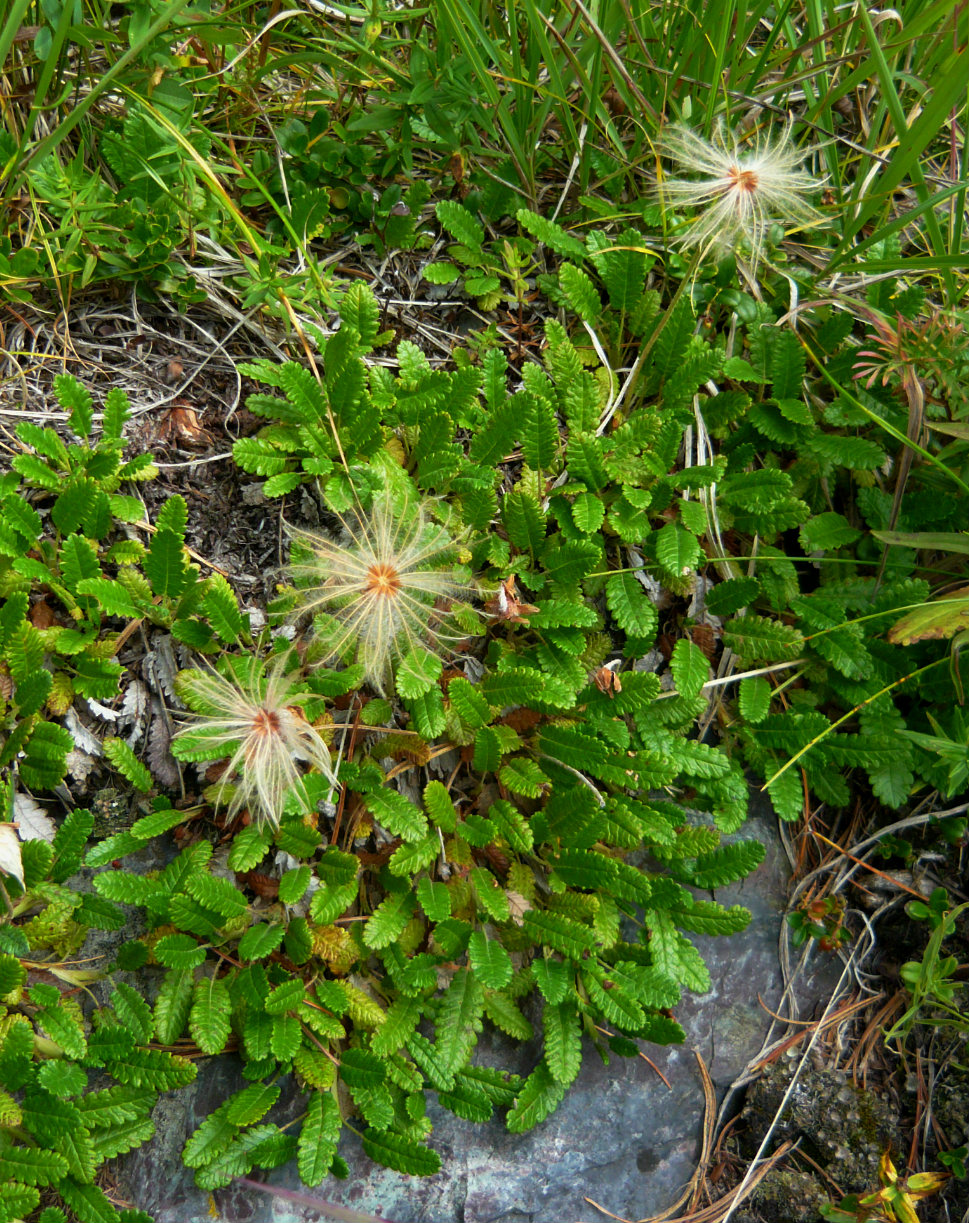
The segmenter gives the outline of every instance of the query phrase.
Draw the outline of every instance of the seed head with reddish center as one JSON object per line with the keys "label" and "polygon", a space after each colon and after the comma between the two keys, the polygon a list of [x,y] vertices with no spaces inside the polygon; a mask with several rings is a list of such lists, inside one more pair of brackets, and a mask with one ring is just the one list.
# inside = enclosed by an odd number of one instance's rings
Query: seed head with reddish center
{"label": "seed head with reddish center", "polygon": [[449,645],[466,636],[449,625],[448,610],[453,601],[471,599],[474,585],[462,575],[457,564],[457,545],[444,528],[430,520],[424,507],[412,499],[396,506],[389,493],[377,494],[370,510],[357,509],[341,517],[342,536],[334,537],[288,528],[302,555],[295,556],[289,567],[299,595],[298,611],[331,614],[340,626],[328,649],[331,656],[343,656],[351,646],[369,684],[382,694],[388,691],[395,662],[418,644],[439,656],[450,652]]}
{"label": "seed head with reddish center", "polygon": [[310,723],[299,704],[307,695],[294,690],[298,676],[284,671],[282,661],[271,662],[267,671],[256,657],[227,659],[228,676],[211,668],[180,672],[176,690],[190,711],[172,746],[173,754],[181,760],[198,761],[228,758],[216,798],[219,804],[228,793],[227,809],[230,817],[246,807],[257,824],[277,827],[289,796],[295,794],[309,807],[302,764],[318,770],[331,784],[336,785],[329,749],[319,729]]}
{"label": "seed head with reddish center", "polygon": [[771,225],[776,221],[789,228],[815,226],[824,218],[806,199],[823,185],[800,167],[810,151],[795,149],[789,123],[775,140],[759,133],[752,144],[741,146],[737,138],[720,127],[709,141],[682,125],[671,126],[664,132],[657,151],[671,160],[681,174],[660,176],[656,191],[663,205],[678,208],[704,209],[675,239],[683,248],[697,248],[700,257],[733,251],[753,275],[764,256]]}

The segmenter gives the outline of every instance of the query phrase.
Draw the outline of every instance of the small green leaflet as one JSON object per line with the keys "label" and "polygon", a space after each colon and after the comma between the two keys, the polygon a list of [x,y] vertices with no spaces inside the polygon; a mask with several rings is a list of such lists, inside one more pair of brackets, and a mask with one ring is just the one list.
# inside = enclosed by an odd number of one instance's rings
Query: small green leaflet
{"label": "small green leaflet", "polygon": [[418,841],[427,837],[428,827],[424,815],[417,806],[398,791],[386,788],[368,792],[365,799],[368,808],[380,824],[394,835],[402,838],[406,841]]}
{"label": "small green leaflet", "polygon": [[566,1088],[565,1084],[556,1081],[546,1063],[543,1060],[526,1080],[506,1118],[507,1129],[512,1133],[524,1133],[543,1121],[557,1108],[564,1096]]}
{"label": "small green leaflet", "polygon": [[452,1074],[464,1067],[468,1060],[482,1028],[482,1016],[484,1009],[484,991],[481,982],[466,969],[461,969],[455,975],[440,1004],[436,1026],[436,1045],[446,1070]]}
{"label": "small green leaflet", "polygon": [[680,695],[688,699],[699,696],[710,675],[710,668],[708,660],[699,647],[686,638],[681,638],[674,646],[670,664],[677,690]]}
{"label": "small green leaflet", "polygon": [[210,1055],[223,1051],[229,1034],[232,1005],[224,980],[208,977],[197,983],[189,1016],[189,1030],[194,1040],[203,1053]]}
{"label": "small green leaflet", "polygon": [[567,1086],[573,1082],[579,1072],[582,1057],[581,1040],[577,1011],[573,1004],[547,1005],[543,1011],[544,1059],[555,1082]]}
{"label": "small green leaflet", "polygon": [[531,966],[532,974],[538,987],[548,1003],[553,1006],[562,1002],[574,985],[574,968],[566,961],[546,959],[535,959]]}
{"label": "small green leaflet", "polygon": [[310,1188],[321,1183],[329,1171],[336,1153],[338,1140],[342,1124],[339,1108],[333,1096],[328,1093],[313,1092],[310,1097],[298,1140],[297,1163],[301,1181]]}
{"label": "small green leaflet", "polygon": [[440,1170],[441,1162],[438,1153],[394,1131],[379,1131],[370,1128],[364,1132],[362,1142],[365,1153],[376,1162],[404,1174],[426,1176],[435,1174]]}
{"label": "small green leaflet", "polygon": [[478,979],[489,989],[501,989],[510,982],[513,974],[513,968],[510,956],[506,949],[497,941],[488,939],[481,931],[474,931],[470,936],[468,948],[469,963]]}

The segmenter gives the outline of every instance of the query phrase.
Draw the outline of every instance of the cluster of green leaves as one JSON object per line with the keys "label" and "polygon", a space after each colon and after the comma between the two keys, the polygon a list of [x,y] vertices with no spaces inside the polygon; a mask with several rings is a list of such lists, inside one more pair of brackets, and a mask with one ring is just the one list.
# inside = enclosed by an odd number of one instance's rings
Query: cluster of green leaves
{"label": "cluster of green leaves", "polygon": [[[684,931],[724,935],[747,924],[748,911],[694,898],[683,884],[712,889],[744,876],[764,853],[756,841],[720,846],[716,829],[683,825],[679,807],[614,795],[603,804],[550,754],[543,773],[529,753],[494,762],[513,799],[495,799],[486,815],[459,814],[442,782],[430,781],[419,805],[387,785],[382,768],[366,756],[344,764],[340,779],[395,847],[382,864],[369,864],[329,843],[297,813],[284,817],[278,829],[248,827],[235,835],[227,865],[240,874],[269,866],[279,850],[299,861],[280,877],[277,901],[255,912],[236,883],[213,870],[212,845],[203,839],[185,848],[164,870],[145,875],[110,868],[94,876],[100,900],[141,907],[148,924],[146,936],[123,947],[118,965],[130,970],[154,963],[165,970],[151,1018],[156,1039],[170,1045],[187,1032],[205,1054],[217,1054],[235,1040],[252,1084],[223,1103],[189,1139],[183,1155],[201,1187],[218,1188],[254,1166],[273,1167],[296,1156],[303,1180],[311,1186],[344,1166],[335,1153],[342,1123],[334,1086],[339,1078],[364,1122],[363,1147],[374,1159],[400,1171],[423,1175],[439,1169],[438,1156],[426,1146],[425,1091],[435,1089],[445,1107],[470,1120],[486,1120],[501,1106],[513,1133],[529,1129],[555,1109],[581,1065],[582,1037],[604,1022],[616,1034],[608,1043],[619,1055],[634,1055],[636,1038],[666,1043],[683,1039],[679,1026],[665,1014],[685,989],[706,990],[710,976]],[[542,999],[543,1058],[527,1079],[475,1065],[472,1056],[485,1020],[518,1041],[536,1036],[519,1003],[537,989]],[[94,869],[134,852],[185,817],[158,799],[155,813],[91,849],[86,864]],[[279,1076],[294,1071],[308,1096],[301,1131],[295,1135],[263,1120],[280,1094]],[[541,746],[592,766],[587,737],[550,725]],[[451,680],[451,704],[480,722],[475,689],[462,680]],[[647,848],[674,872],[646,872],[624,860],[633,848]],[[617,728],[623,721],[590,691],[583,702]],[[529,809],[551,780],[558,791],[529,815]],[[612,768],[617,786],[629,782],[629,771]],[[600,760],[593,766],[597,779],[610,771]],[[625,916],[639,931],[627,939]],[[492,738],[509,743],[500,725]],[[235,966],[224,972],[228,947]]]}
{"label": "cluster of green leaves", "polygon": [[66,1223],[67,1211],[83,1223],[151,1223],[141,1210],[116,1210],[95,1181],[102,1164],[145,1143],[155,1131],[151,1113],[161,1093],[192,1082],[197,1069],[189,1060],[153,1046],[152,1009],[135,987],[118,981],[106,1003],[87,1017],[76,992],[96,975],[58,964],[80,946],[91,929],[118,930],[125,922],[123,910],[92,892],[81,892],[67,883],[79,868],[94,822],[90,812],[77,809],[64,820],[52,843],[34,839],[23,844],[24,891],[11,904],[13,923],[0,925],[0,1218],[6,1223],[31,1216],[44,1197],[43,1223]]}
{"label": "cluster of green leaves", "polygon": [[[119,491],[123,484],[153,479],[157,471],[147,453],[125,460],[123,430],[130,408],[125,394],[115,389],[107,394],[96,440],[92,438],[95,414],[89,392],[69,374],[54,378],[55,397],[68,414],[67,426],[80,441],[66,444],[55,428],[24,420],[15,431],[23,448],[0,483],[0,655],[12,683],[11,695],[0,699],[0,767],[16,765],[24,785],[40,790],[53,788],[64,777],[66,755],[74,744],[68,732],[50,718],[64,715],[78,696],[103,703],[117,696],[123,668],[116,658],[120,621],[147,620],[199,650],[248,639],[248,625],[226,580],[217,574],[202,580],[196,567],[189,563],[184,543],[187,511],[183,498],[174,495],[159,514],[147,544],[121,535],[118,525],[139,523],[147,529],[144,504],[138,497]],[[131,764],[125,775],[140,778],[142,790],[152,787],[146,771]],[[132,756],[122,741],[113,741],[116,755]]]}
{"label": "cluster of green leaves", "polygon": [[[150,479],[157,473],[147,454],[124,461],[122,432],[130,408],[122,391],[108,393],[97,442],[89,443],[94,416],[90,395],[73,377],[61,375],[55,381],[55,396],[69,414],[68,427],[82,442],[67,445],[53,427],[23,421],[15,431],[24,448],[0,482],[0,588],[5,600],[0,617],[0,653],[14,688],[2,707],[3,744],[0,767],[17,763],[25,785],[39,789],[53,788],[63,777],[72,739],[64,728],[44,718],[43,710],[63,716],[77,695],[100,701],[116,695],[122,668],[114,659],[116,635],[104,631],[109,616],[135,613],[124,586],[104,573],[134,563],[144,551],[139,543],[125,539],[109,541],[116,522],[136,522],[145,516],[141,500],[118,491],[123,482]],[[30,593],[44,593],[47,617],[41,618]],[[49,654],[56,660],[52,670],[43,665]],[[58,606],[59,618],[45,600],[49,597]]]}
{"label": "cluster of green leaves", "polygon": [[[779,815],[795,819],[803,807],[802,771],[813,794],[836,807],[848,804],[850,770],[863,769],[876,798],[896,810],[925,785],[953,794],[951,770],[958,767],[959,707],[967,673],[966,661],[938,644],[948,633],[940,629],[940,613],[919,613],[942,574],[931,561],[946,544],[964,517],[966,444],[955,425],[956,441],[931,441],[900,487],[885,478],[897,445],[906,440],[909,413],[897,381],[859,386],[857,371],[860,346],[850,315],[823,307],[803,314],[801,336],[771,326],[773,311],[761,305],[748,326],[745,354],[724,364],[737,389],[711,397],[701,406],[704,418],[729,463],[718,501],[722,526],[758,539],[757,555],[745,574],[712,590],[707,606],[719,615],[741,604],[748,609],[743,623],[723,638],[746,664],[772,663],[795,650],[802,660],[796,687],[782,683],[783,702],[773,704],[767,679],[757,676],[739,684],[740,737],[748,762],[765,778]],[[914,318],[922,308],[922,294],[888,279],[869,291],[870,306]],[[952,707],[956,718],[948,746],[932,711]],[[931,413],[965,418],[964,404],[941,399]],[[808,376],[823,367],[829,395],[810,394]],[[897,630],[909,621],[905,611],[917,620],[908,633]],[[738,457],[747,470],[732,477]],[[760,470],[748,470],[756,453]]]}

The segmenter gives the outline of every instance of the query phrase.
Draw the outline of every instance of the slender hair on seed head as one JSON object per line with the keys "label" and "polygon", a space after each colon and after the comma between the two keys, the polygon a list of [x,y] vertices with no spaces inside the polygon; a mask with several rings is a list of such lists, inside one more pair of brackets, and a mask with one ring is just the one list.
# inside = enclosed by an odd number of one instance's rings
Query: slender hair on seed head
{"label": "slender hair on seed head", "polygon": [[655,187],[663,206],[704,209],[675,239],[684,248],[697,248],[699,258],[733,251],[753,276],[766,251],[770,226],[776,221],[789,228],[812,227],[825,219],[806,199],[823,186],[823,180],[816,179],[800,167],[811,150],[798,150],[793,142],[790,122],[777,137],[759,133],[753,143],[742,146],[735,136],[719,125],[710,141],[681,124],[666,128],[658,145],[659,154],[672,160],[679,172],[692,177],[661,176]]}
{"label": "slender hair on seed head", "polygon": [[245,808],[260,827],[278,827],[287,798],[294,793],[307,808],[312,806],[306,791],[302,764],[321,773],[333,786],[337,784],[329,749],[319,729],[309,722],[300,704],[312,695],[295,691],[299,673],[285,670],[286,659],[274,659],[266,666],[253,655],[224,660],[230,676],[211,668],[181,671],[176,682],[177,693],[189,709],[186,722],[173,741],[172,752],[179,759],[193,762],[229,757],[217,793],[216,804],[221,805],[225,793],[230,795],[226,806],[230,818]]}
{"label": "slender hair on seed head", "polygon": [[444,527],[430,521],[424,508],[413,495],[402,505],[395,505],[388,492],[376,494],[370,510],[356,509],[340,517],[343,533],[338,539],[289,527],[289,532],[304,554],[288,566],[299,595],[299,613],[329,613],[340,623],[330,656],[343,656],[352,644],[367,681],[382,695],[388,691],[395,661],[419,644],[440,657],[451,652],[449,647],[467,635],[448,621],[449,604],[473,598],[475,587],[457,568],[457,546]]}

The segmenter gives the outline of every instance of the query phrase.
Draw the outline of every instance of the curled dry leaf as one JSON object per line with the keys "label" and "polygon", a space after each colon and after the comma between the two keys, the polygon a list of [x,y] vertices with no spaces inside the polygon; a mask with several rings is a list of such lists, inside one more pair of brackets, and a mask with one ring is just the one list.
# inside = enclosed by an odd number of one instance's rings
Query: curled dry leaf
{"label": "curled dry leaf", "polygon": [[20,845],[16,827],[9,823],[0,823],[0,874],[16,879],[22,888],[24,887],[24,878]]}
{"label": "curled dry leaf", "polygon": [[162,713],[160,702],[155,697],[152,702],[154,715],[151,722],[147,740],[146,761],[153,775],[160,785],[174,787],[178,785],[180,776],[177,764],[170,750],[172,735],[171,729]]}
{"label": "curled dry leaf", "polygon": [[610,699],[614,699],[615,694],[622,691],[622,684],[619,674],[608,666],[604,665],[598,668],[592,675],[593,682],[600,691],[608,695]]}
{"label": "curled dry leaf", "polygon": [[528,616],[539,613],[539,607],[521,601],[516,590],[515,574],[511,574],[499,586],[495,595],[484,604],[485,614],[500,622],[523,623]]}
{"label": "curled dry leaf", "polygon": [[43,840],[52,843],[56,832],[56,827],[45,808],[41,807],[33,798],[26,794],[16,793],[13,800],[14,822],[21,840]]}
{"label": "curled dry leaf", "polygon": [[71,706],[65,714],[65,724],[74,741],[76,751],[92,757],[100,757],[103,753],[101,741],[80,719],[75,709]]}
{"label": "curled dry leaf", "polygon": [[94,757],[74,747],[68,754],[66,758],[67,772],[83,791],[89,776],[96,767],[96,761]]}

